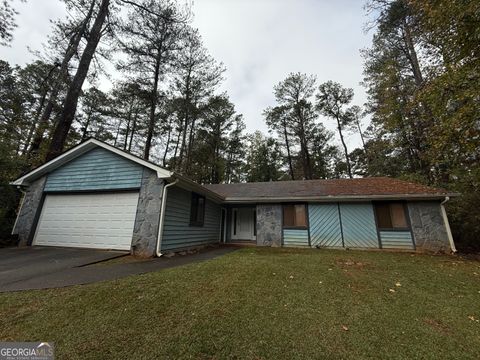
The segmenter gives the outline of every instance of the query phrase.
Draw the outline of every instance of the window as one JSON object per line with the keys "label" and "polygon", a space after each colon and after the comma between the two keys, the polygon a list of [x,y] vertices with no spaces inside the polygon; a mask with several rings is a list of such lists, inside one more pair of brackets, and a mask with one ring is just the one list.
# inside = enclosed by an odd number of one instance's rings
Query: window
{"label": "window", "polygon": [[195,193],[192,193],[191,209],[190,216],[190,226],[202,226],[204,225],[205,203],[205,197]]}
{"label": "window", "polygon": [[297,204],[293,205],[283,205],[283,227],[290,228],[288,227],[299,228],[307,228],[307,223],[306,206],[303,204]]}
{"label": "window", "polygon": [[406,216],[405,208],[404,203],[398,202],[393,202],[389,203],[379,203],[375,204],[375,211],[377,220],[377,224],[379,229],[403,229],[405,230],[409,228]]}

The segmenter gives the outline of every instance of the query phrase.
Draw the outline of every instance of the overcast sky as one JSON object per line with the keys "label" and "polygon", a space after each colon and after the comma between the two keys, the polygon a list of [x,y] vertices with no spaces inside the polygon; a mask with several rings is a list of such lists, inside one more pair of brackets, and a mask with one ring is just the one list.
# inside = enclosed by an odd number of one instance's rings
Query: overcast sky
{"label": "overcast sky", "polygon": [[[359,50],[368,47],[371,41],[371,34],[364,34],[363,27],[366,20],[362,7],[364,2],[360,0],[195,0],[193,5],[194,15],[194,26],[198,27],[207,48],[215,59],[224,63],[227,69],[225,82],[221,89],[227,91],[238,112],[243,114],[248,131],[260,130],[267,131],[262,115],[264,108],[274,105],[273,86],[282,80],[291,72],[301,72],[317,75],[319,83],[329,80],[337,81],[344,86],[353,88],[355,92],[354,104],[362,105],[365,101],[365,91],[359,84],[362,79],[362,61]],[[50,19],[65,17],[64,9],[59,0],[30,0],[26,3],[16,5],[20,13],[14,40],[10,48],[0,48],[1,58],[13,63],[22,65],[34,58],[27,48],[38,49],[50,31]],[[348,141],[351,145],[359,145],[359,138],[350,134]],[[335,130],[333,121],[325,119],[325,124],[329,129]]]}

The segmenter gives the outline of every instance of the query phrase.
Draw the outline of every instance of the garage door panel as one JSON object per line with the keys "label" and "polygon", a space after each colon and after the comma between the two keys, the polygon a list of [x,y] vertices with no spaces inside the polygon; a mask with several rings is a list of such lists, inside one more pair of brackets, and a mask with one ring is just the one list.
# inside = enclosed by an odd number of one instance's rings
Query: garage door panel
{"label": "garage door panel", "polygon": [[34,241],[34,245],[58,246],[130,250],[138,200],[138,193],[111,193],[106,194],[56,195],[47,195],[43,207]]}

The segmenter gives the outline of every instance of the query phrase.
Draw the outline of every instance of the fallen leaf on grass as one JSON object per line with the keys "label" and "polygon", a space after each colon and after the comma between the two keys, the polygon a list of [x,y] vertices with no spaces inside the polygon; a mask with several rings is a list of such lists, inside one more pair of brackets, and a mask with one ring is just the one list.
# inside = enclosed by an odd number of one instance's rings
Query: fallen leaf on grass
{"label": "fallen leaf on grass", "polygon": [[400,282],[396,282],[398,283],[395,283],[396,288],[397,287],[401,287],[402,286]]}
{"label": "fallen leaf on grass", "polygon": [[342,328],[344,331],[348,331],[349,330],[347,326],[343,325],[342,324]]}
{"label": "fallen leaf on grass", "polygon": [[393,289],[389,289],[389,292],[393,293],[397,292]]}
{"label": "fallen leaf on grass", "polygon": [[475,317],[471,315],[467,317],[472,321],[479,322],[480,322],[480,320],[475,318]]}

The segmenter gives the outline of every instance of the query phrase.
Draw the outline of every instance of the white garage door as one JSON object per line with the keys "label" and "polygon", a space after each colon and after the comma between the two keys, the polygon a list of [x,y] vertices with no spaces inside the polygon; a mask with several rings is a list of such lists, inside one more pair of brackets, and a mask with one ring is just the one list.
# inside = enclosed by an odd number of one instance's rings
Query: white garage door
{"label": "white garage door", "polygon": [[130,250],[139,193],[123,193],[68,195],[47,195],[45,199],[34,240],[33,245],[72,247],[107,249]]}

